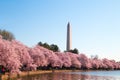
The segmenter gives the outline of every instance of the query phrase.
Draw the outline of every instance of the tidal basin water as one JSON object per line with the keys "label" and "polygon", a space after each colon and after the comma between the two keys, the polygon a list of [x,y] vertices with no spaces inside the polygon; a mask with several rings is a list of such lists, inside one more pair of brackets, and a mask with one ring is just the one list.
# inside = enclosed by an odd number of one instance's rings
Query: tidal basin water
{"label": "tidal basin water", "polygon": [[57,73],[55,72],[47,74],[43,74],[31,76],[28,76],[17,79],[18,80],[120,80],[120,71],[75,71],[71,72],[61,72]]}

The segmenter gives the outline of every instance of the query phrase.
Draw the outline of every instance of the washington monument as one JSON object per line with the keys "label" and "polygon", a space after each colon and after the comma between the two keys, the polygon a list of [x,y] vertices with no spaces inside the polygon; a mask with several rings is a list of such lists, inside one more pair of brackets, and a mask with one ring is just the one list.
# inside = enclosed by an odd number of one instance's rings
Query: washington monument
{"label": "washington monument", "polygon": [[67,38],[66,51],[72,50],[71,49],[72,45],[71,44],[71,27],[69,22],[68,21],[67,28]]}

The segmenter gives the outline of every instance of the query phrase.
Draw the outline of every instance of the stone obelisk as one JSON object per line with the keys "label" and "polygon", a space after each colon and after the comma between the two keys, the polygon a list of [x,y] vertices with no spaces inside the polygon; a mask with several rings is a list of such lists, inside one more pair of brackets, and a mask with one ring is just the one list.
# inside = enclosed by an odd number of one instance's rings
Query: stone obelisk
{"label": "stone obelisk", "polygon": [[66,51],[67,51],[71,50],[71,46],[72,48],[71,43],[71,27],[69,22],[68,21],[67,28],[67,42]]}

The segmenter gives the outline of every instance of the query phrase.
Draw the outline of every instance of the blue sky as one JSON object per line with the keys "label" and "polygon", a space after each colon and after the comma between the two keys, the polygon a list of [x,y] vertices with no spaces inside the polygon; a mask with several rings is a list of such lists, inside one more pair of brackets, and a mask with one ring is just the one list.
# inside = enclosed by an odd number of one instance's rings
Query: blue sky
{"label": "blue sky", "polygon": [[72,48],[78,48],[80,53],[84,53],[89,56],[92,55],[97,55],[101,58],[105,57],[111,59],[119,60],[120,61],[120,24],[120,1],[118,0],[0,0],[0,29],[5,29],[12,32],[15,36],[17,40],[18,40],[26,45],[31,47],[36,45],[39,41],[44,42],[51,44],[53,43],[58,45],[59,46],[61,51],[64,51],[66,48],[66,28],[68,21],[71,23],[72,31]]}

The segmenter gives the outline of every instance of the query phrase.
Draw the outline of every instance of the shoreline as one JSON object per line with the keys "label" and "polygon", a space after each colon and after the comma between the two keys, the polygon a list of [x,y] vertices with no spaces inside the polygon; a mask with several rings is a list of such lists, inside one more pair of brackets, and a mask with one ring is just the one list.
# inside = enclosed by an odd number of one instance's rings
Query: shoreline
{"label": "shoreline", "polygon": [[[7,73],[4,75],[2,75],[1,80],[7,80],[8,78],[13,79],[26,76],[30,76],[34,75],[43,74],[57,72],[72,72],[74,70],[40,70],[36,71],[25,71],[18,73],[20,74],[15,73],[11,74],[9,78],[9,73]],[[76,70],[74,71],[78,71],[78,70]],[[79,72],[80,71],[82,70],[79,70]]]}
{"label": "shoreline", "polygon": [[18,73],[20,74],[15,73],[11,74],[9,78],[9,73],[5,73],[5,75],[2,75],[0,80],[5,80],[18,78],[26,76],[30,76],[35,75],[44,74],[56,72],[56,73],[61,72],[68,72],[79,71],[83,72],[81,71],[114,71],[112,70],[40,70],[36,71],[25,71]]}

